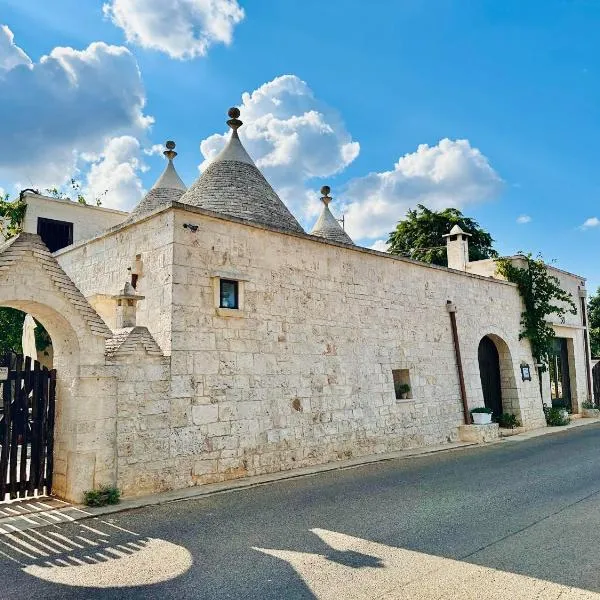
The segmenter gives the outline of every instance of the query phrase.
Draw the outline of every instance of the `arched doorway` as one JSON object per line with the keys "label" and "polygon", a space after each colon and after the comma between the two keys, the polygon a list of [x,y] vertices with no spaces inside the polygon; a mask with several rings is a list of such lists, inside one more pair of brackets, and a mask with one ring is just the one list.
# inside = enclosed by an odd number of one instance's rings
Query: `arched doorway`
{"label": "arched doorway", "polygon": [[500,369],[500,359],[498,350],[493,340],[489,337],[485,335],[480,342],[478,352],[479,369],[485,406],[491,409],[493,413],[493,417],[497,419],[503,412],[502,395],[502,389]]}

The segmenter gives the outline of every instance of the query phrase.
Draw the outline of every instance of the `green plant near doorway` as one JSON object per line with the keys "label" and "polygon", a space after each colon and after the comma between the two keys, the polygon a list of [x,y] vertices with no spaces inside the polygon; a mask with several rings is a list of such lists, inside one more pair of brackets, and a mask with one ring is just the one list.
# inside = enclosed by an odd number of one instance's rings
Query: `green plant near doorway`
{"label": "green plant near doorway", "polygon": [[498,419],[499,426],[502,428],[513,429],[521,426],[521,423],[515,415],[508,413],[502,413]]}
{"label": "green plant near doorway", "polygon": [[570,418],[567,412],[564,408],[554,407],[550,407],[544,406],[544,411],[546,422],[548,426],[564,426],[570,424]]}
{"label": "green plant near doorway", "polygon": [[522,329],[519,335],[519,339],[528,339],[531,345],[532,353],[541,372],[547,370],[549,358],[553,351],[553,346],[555,335],[554,329],[548,321],[550,316],[554,316],[564,323],[566,313],[577,314],[577,308],[570,293],[562,289],[558,278],[548,273],[547,267],[541,257],[533,258],[531,253],[526,254],[519,252],[518,257],[527,263],[525,268],[514,265],[511,258],[500,258],[496,260],[498,273],[517,286],[526,308],[521,315],[521,325]]}

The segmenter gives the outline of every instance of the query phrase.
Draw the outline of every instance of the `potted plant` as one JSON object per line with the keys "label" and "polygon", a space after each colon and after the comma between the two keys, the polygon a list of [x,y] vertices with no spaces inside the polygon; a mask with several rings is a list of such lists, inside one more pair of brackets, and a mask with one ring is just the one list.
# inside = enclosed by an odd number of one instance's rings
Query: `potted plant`
{"label": "potted plant", "polygon": [[492,417],[492,409],[485,407],[478,407],[471,410],[471,415],[473,419],[473,423],[478,425],[491,423]]}
{"label": "potted plant", "polygon": [[499,427],[509,429],[514,429],[520,427],[521,423],[515,415],[508,413],[504,413],[498,418]]}
{"label": "potted plant", "polygon": [[407,399],[409,393],[411,389],[410,385],[406,383],[402,384],[397,385],[397,393],[400,397],[402,399]]}
{"label": "potted plant", "polygon": [[591,418],[596,418],[600,417],[600,410],[597,404],[593,402],[589,401],[582,402],[582,417]]}

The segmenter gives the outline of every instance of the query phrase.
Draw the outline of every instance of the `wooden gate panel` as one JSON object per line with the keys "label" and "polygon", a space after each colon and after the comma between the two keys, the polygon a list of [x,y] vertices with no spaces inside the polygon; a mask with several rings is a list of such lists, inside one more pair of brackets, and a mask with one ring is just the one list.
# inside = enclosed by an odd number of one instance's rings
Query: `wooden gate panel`
{"label": "wooden gate panel", "polygon": [[33,361],[28,357],[11,354],[0,360],[0,364],[8,365],[8,378],[0,384],[3,390],[0,406],[0,501],[4,500],[8,493],[11,499],[22,497],[51,493],[53,463],[52,459],[56,379],[56,372],[41,366],[38,361]]}

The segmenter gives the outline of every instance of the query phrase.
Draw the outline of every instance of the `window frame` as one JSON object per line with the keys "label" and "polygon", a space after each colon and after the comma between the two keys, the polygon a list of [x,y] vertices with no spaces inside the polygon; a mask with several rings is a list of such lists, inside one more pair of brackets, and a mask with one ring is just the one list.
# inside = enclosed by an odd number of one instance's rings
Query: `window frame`
{"label": "window frame", "polygon": [[[240,310],[240,281],[233,279],[219,278],[219,303],[218,307],[221,309],[234,310]],[[224,284],[233,285],[234,293],[234,306],[224,306],[223,303],[224,295],[223,290]]]}

